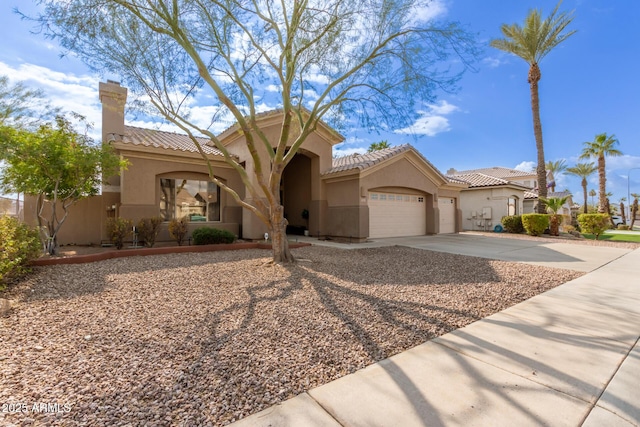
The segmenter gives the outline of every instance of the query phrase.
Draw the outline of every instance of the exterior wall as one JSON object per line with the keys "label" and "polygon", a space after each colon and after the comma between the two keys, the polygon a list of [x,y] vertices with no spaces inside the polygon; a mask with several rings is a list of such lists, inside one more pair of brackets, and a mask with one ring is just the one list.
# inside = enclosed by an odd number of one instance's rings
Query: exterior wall
{"label": "exterior wall", "polygon": [[[327,170],[332,167],[332,144],[318,133],[312,133],[305,141],[298,153],[310,159],[310,192],[308,202],[304,199],[302,203],[307,203],[310,214],[308,227],[312,235],[325,235],[327,224],[327,199],[325,187],[320,178],[321,171]],[[232,134],[226,136],[223,141],[229,151],[238,157],[239,161],[245,163],[245,170],[254,171],[254,161],[250,154],[244,137]],[[258,217],[248,210],[244,210],[242,214],[242,234],[244,238],[254,240],[262,239],[267,228]],[[276,145],[281,131],[281,120],[275,120],[268,117],[264,121],[273,120],[272,124],[265,123],[263,129],[266,137]],[[259,141],[256,147],[262,165],[270,165],[270,159],[266,149]],[[291,224],[297,223],[301,208],[299,212],[287,212]],[[253,187],[257,188],[257,178],[253,172],[248,174]],[[246,202],[253,203],[252,195],[246,190]],[[263,177],[268,180],[268,167],[263,167]],[[298,209],[294,205],[291,209]]]}
{"label": "exterior wall", "polygon": [[[177,178],[209,181],[208,170],[202,159],[173,157],[163,155],[139,153],[122,153],[131,164],[122,176],[121,195],[118,216],[136,222],[145,217],[159,216],[161,194],[160,183],[160,178]],[[229,229],[237,234],[242,220],[242,209],[229,193],[221,189],[220,198],[221,222],[198,222],[197,226],[208,226]],[[214,162],[213,169],[216,176],[221,179],[241,196],[244,196],[244,187],[238,174],[224,163]],[[165,229],[158,238],[169,241],[169,236]]]}
{"label": "exterior wall", "polygon": [[[98,245],[107,240],[106,231],[106,221],[109,216],[114,216],[114,211],[107,210],[107,206],[118,205],[118,196],[111,193],[109,194],[95,196],[81,200],[69,209],[69,215],[62,226],[58,235],[58,245],[65,245],[75,244],[82,245]],[[33,226],[37,226],[37,218],[35,212],[35,205],[36,201],[35,197],[27,196],[25,199],[25,222]],[[58,204],[57,210],[59,218],[63,211],[60,204]]]}
{"label": "exterior wall", "polygon": [[[369,235],[369,211],[366,202],[366,192],[362,198],[361,193],[360,182],[357,175],[353,175],[343,180],[331,181],[326,184],[327,204],[327,227],[325,233],[319,232],[318,235],[322,236],[326,235],[343,239],[349,239],[353,241],[360,241],[365,240]],[[311,234],[315,235],[315,230],[310,229]]]}
{"label": "exterior wall", "polygon": [[[464,230],[493,230],[496,224],[500,224],[501,218],[508,215],[508,197],[516,197],[518,205],[518,214],[523,214],[523,209],[524,191],[506,187],[500,187],[496,188],[474,188],[461,191],[460,203],[462,214],[462,226]],[[491,208],[491,214],[490,218],[485,215],[481,215],[487,208]],[[472,212],[476,212],[476,219],[472,218]]]}

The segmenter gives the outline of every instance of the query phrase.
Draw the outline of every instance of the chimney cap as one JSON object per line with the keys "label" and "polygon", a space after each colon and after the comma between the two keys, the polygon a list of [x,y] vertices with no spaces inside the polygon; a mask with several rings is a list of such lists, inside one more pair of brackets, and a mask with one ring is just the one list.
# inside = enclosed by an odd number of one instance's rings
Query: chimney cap
{"label": "chimney cap", "polygon": [[107,83],[112,84],[119,86],[120,86],[120,82],[108,79],[107,78]]}

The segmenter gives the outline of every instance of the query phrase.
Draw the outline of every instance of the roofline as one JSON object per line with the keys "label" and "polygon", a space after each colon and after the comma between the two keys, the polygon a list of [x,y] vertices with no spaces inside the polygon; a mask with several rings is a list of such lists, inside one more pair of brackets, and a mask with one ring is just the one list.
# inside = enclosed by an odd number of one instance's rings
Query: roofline
{"label": "roofline", "polygon": [[[332,128],[325,122],[320,119],[318,120],[319,126],[317,126],[315,131],[332,146],[339,144],[345,140],[344,136]],[[279,123],[284,113],[282,109],[276,109],[261,113],[256,114],[256,122],[262,123],[266,126],[273,125]],[[240,130],[237,122],[216,136],[221,142],[225,146],[244,136]],[[303,115],[308,117],[310,113],[306,108],[302,108]]]}

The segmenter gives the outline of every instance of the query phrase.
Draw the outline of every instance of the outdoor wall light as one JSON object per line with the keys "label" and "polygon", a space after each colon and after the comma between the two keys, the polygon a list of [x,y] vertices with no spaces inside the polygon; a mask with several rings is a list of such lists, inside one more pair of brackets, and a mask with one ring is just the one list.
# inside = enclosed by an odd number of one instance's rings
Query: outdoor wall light
{"label": "outdoor wall light", "polygon": [[264,237],[265,241],[267,241],[269,237],[269,234],[268,233],[264,233]]}

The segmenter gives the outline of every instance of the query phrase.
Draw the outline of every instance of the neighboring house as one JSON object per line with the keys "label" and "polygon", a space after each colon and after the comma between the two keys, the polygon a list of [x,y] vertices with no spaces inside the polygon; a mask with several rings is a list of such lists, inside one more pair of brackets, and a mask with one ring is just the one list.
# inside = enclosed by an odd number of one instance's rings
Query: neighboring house
{"label": "neighboring house", "polygon": [[[537,184],[537,176],[535,172],[527,172],[501,167],[492,167],[462,171],[451,169],[447,170],[447,177],[468,183],[469,187],[461,192],[461,203],[464,230],[490,230],[499,224],[503,216],[535,213],[538,201]],[[569,196],[568,200],[559,213],[570,216],[572,203],[571,193],[565,192],[549,192],[547,197],[560,197]],[[554,177],[550,172],[547,177],[549,182],[553,181]]]}
{"label": "neighboring house", "polygon": [[[402,145],[366,154],[333,158],[333,146],[343,141],[343,137],[324,123],[306,141],[284,171],[281,187],[281,198],[289,225],[307,227],[313,236],[350,240],[355,242],[373,238],[457,232],[461,230],[460,191],[468,186],[464,183],[448,179],[410,145]],[[228,193],[209,181],[206,163],[188,136],[174,133],[126,126],[124,122],[124,109],[128,90],[114,81],[100,84],[100,98],[103,108],[103,142],[112,145],[121,156],[129,161],[129,166],[120,176],[111,178],[100,195],[80,202],[72,210],[66,226],[60,231],[59,244],[90,244],[106,240],[105,224],[108,217],[120,217],[137,221],[144,217],[161,216],[165,221],[158,240],[169,240],[167,225],[169,220],[186,216],[190,218],[190,230],[206,225],[229,230],[246,239],[257,240],[263,238],[267,228],[254,214],[240,206]],[[237,192],[242,199],[250,197],[237,172],[223,160],[222,153],[203,138],[200,142],[213,167],[215,176]],[[248,171],[254,165],[243,137],[236,124],[218,136],[227,149]],[[258,119],[266,135],[277,140],[282,113],[278,110],[260,114]],[[259,153],[268,165],[267,152]],[[308,219],[301,216],[304,210],[308,211]],[[255,180],[254,173],[249,173],[250,179]]]}
{"label": "neighboring house", "polygon": [[495,226],[500,224],[502,216],[522,214],[525,193],[530,189],[520,183],[474,171],[459,171],[448,170],[447,178],[468,184],[468,188],[461,190],[460,204],[462,212],[462,230],[493,230]]}

